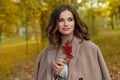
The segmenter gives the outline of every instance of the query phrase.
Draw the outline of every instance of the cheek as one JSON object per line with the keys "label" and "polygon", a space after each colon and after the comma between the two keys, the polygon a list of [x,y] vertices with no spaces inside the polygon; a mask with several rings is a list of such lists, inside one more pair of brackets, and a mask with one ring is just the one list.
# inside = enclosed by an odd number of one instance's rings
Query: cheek
{"label": "cheek", "polygon": [[62,31],[62,27],[59,26],[58,29],[59,33],[60,32]]}
{"label": "cheek", "polygon": [[75,31],[74,30],[74,25],[71,29],[71,32]]}
{"label": "cheek", "polygon": [[74,22],[71,26],[72,30],[74,30],[75,26]]}
{"label": "cheek", "polygon": [[61,30],[62,30],[63,26],[64,28],[63,24],[58,24],[58,29]]}
{"label": "cheek", "polygon": [[71,26],[75,26],[75,22],[73,20],[70,24]]}

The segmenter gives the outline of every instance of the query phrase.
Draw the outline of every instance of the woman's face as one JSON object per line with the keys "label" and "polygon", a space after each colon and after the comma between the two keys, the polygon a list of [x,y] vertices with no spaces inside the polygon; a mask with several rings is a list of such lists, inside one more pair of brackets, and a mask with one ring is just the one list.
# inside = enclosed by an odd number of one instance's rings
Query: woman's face
{"label": "woman's face", "polygon": [[63,10],[60,14],[58,21],[58,28],[59,26],[58,30],[61,34],[65,36],[70,34],[73,33],[75,27],[75,23],[73,15],[70,11],[66,10],[64,12]]}

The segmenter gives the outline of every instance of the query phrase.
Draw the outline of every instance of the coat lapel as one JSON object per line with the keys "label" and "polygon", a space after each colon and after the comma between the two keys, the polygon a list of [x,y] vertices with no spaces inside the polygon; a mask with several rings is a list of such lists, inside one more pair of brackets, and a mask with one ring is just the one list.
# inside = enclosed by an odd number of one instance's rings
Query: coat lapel
{"label": "coat lapel", "polygon": [[53,76],[52,67],[52,61],[55,60],[57,49],[56,51],[53,47],[52,49],[50,48],[48,52],[48,54],[47,58],[48,56],[47,60],[48,58],[47,62],[48,66],[47,64],[47,80],[53,80]]}
{"label": "coat lapel", "polygon": [[74,36],[73,38],[72,45],[72,49],[73,59],[70,60],[69,67],[69,73],[68,80],[70,80],[70,77],[74,67],[76,61],[79,53],[80,45],[81,40]]}

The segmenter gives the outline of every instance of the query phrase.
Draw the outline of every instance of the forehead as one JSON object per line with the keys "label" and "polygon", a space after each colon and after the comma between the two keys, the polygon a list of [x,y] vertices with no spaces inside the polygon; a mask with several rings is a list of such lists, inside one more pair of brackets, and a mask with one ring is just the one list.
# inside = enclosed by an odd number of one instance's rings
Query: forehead
{"label": "forehead", "polygon": [[59,18],[66,18],[73,17],[73,16],[72,12],[68,10],[65,10],[61,12]]}

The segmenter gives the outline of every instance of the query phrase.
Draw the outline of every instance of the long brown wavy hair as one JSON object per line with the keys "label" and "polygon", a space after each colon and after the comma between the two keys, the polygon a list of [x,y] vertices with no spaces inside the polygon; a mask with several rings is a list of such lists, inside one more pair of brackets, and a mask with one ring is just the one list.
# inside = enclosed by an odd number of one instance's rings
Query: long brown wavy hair
{"label": "long brown wavy hair", "polygon": [[62,11],[68,10],[69,11],[72,13],[75,21],[75,24],[74,35],[79,38],[83,41],[84,40],[89,40],[90,38],[89,37],[88,28],[86,24],[81,20],[76,10],[72,7],[68,5],[62,5],[58,7],[54,10],[53,11],[51,15],[46,29],[46,33],[49,40],[49,43],[53,45],[55,48],[59,48],[59,47],[61,43],[61,37],[60,39],[61,34],[59,33],[57,24],[58,22],[59,17]]}

